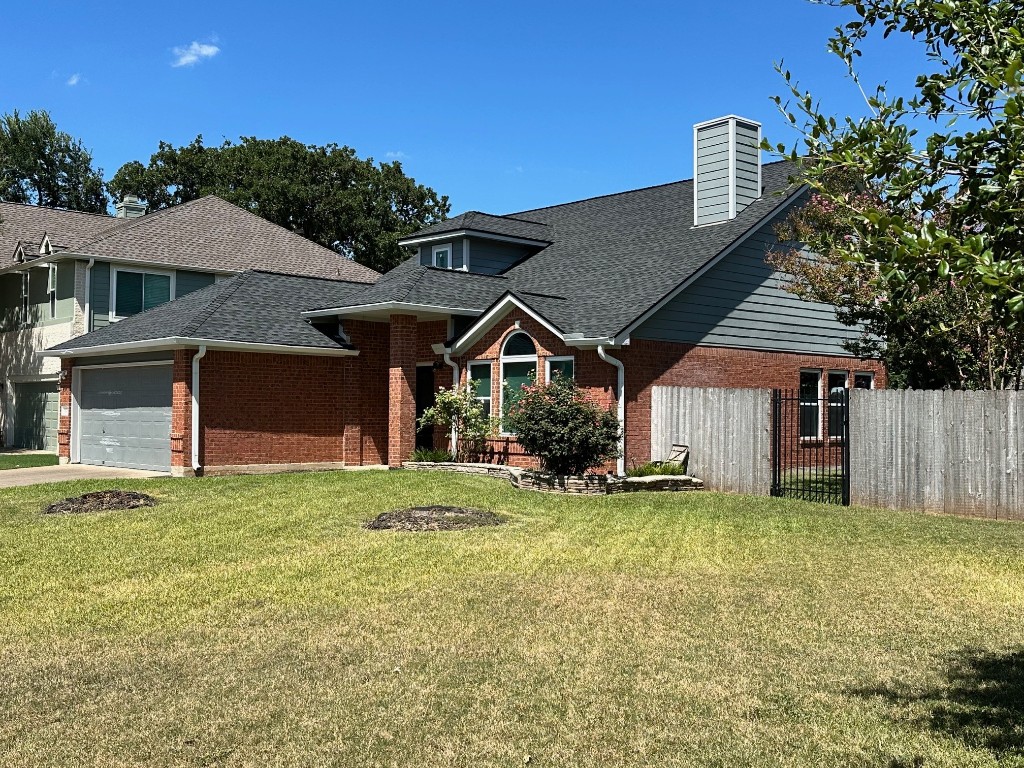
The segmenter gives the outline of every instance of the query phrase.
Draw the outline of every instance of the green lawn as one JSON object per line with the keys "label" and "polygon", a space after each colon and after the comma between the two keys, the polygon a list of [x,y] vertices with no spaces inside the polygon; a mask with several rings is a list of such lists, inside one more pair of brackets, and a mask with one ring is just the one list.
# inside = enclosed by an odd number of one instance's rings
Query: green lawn
{"label": "green lawn", "polygon": [[52,466],[58,464],[58,458],[56,454],[42,453],[4,453],[0,452],[0,471],[4,470],[34,467]]}
{"label": "green lawn", "polygon": [[[501,481],[430,473],[357,472],[246,478],[79,483],[0,491],[0,766],[516,766],[1024,766],[1024,525],[701,493],[624,495],[587,500],[513,490]],[[417,534],[363,530],[362,521],[390,508],[431,503],[479,505],[509,515],[509,525],[463,532]],[[53,517],[38,513],[44,502],[111,485],[158,494],[161,505],[132,512]]]}

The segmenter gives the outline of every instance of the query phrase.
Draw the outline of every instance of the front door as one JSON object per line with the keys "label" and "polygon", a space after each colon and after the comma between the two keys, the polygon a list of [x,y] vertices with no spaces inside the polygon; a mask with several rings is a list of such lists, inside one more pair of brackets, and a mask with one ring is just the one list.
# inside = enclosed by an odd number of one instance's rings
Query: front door
{"label": "front door", "polygon": [[416,407],[417,429],[415,445],[417,449],[423,448],[430,449],[434,447],[433,437],[434,433],[434,427],[419,428],[419,420],[426,409],[434,405],[436,396],[434,381],[434,370],[432,364],[417,366],[416,385]]}

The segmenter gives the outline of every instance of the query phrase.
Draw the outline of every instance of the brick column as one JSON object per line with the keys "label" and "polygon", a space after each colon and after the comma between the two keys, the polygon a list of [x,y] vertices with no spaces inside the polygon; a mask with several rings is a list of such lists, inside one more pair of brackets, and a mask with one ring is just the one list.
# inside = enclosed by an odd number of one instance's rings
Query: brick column
{"label": "brick column", "polygon": [[60,388],[59,395],[58,442],[58,451],[59,463],[65,464],[70,462],[71,423],[72,398],[72,369],[75,361],[69,359],[61,359],[61,369],[59,383]]}
{"label": "brick column", "polygon": [[388,459],[388,465],[392,468],[400,467],[403,461],[408,460],[415,448],[415,399],[417,332],[417,318],[411,315],[391,315],[390,323],[389,382]]}
{"label": "brick column", "polygon": [[192,358],[197,350],[191,349],[177,349],[174,353],[172,385],[172,409],[170,441],[171,445],[171,474],[176,477],[191,476],[193,472],[191,465],[191,400]]}

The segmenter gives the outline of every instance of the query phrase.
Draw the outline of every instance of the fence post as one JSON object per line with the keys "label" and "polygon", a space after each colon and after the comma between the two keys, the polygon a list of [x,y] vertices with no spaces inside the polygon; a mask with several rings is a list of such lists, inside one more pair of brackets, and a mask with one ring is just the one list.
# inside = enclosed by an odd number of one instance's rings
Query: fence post
{"label": "fence post", "polygon": [[772,389],[772,416],[771,420],[772,438],[772,481],[770,491],[770,496],[781,496],[781,434],[781,389]]}
{"label": "fence post", "polygon": [[851,456],[850,433],[850,389],[844,389],[843,394],[843,433],[842,466],[843,479],[842,484],[842,503],[845,507],[851,504]]}

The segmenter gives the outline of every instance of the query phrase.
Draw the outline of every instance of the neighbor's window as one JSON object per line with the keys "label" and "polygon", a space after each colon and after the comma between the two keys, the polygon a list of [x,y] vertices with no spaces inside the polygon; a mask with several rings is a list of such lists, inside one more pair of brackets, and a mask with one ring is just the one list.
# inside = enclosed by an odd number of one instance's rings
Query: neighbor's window
{"label": "neighbor's window", "polygon": [[520,397],[522,386],[534,383],[536,379],[537,365],[536,348],[532,339],[525,332],[516,332],[507,339],[503,347],[501,359],[502,405],[501,411],[503,418],[507,411],[508,407]]}
{"label": "neighbor's window", "polygon": [[432,247],[432,266],[448,270],[451,266],[451,259],[452,247],[450,243],[448,244],[440,245]]}
{"label": "neighbor's window", "polygon": [[858,372],[854,374],[854,380],[853,385],[855,389],[874,389],[874,374],[871,372]]}
{"label": "neighbor's window", "polygon": [[799,434],[801,439],[820,438],[820,397],[822,372],[818,370],[802,370],[800,374],[800,404],[799,409],[800,417]]}
{"label": "neighbor's window", "polygon": [[480,362],[478,363],[470,363],[468,369],[468,373],[472,389],[476,398],[483,406],[485,414],[489,417],[491,414],[491,389],[492,383],[491,362]]}
{"label": "neighbor's window", "polygon": [[113,305],[115,318],[123,318],[147,310],[170,301],[172,294],[172,277],[170,273],[143,272],[116,269],[112,282]]}
{"label": "neighbor's window", "polygon": [[56,302],[57,280],[57,265],[51,262],[48,266],[48,274],[47,291],[49,299],[49,316],[51,320],[56,317]]}
{"label": "neighbor's window", "polygon": [[564,357],[548,357],[546,363],[546,379],[548,383],[552,382],[556,376],[561,376],[567,378],[574,378],[574,358],[569,355]]}
{"label": "neighbor's window", "polygon": [[828,434],[830,438],[842,438],[844,434],[844,412],[843,405],[845,400],[848,376],[848,371],[830,371],[828,375],[829,409],[829,429]]}

